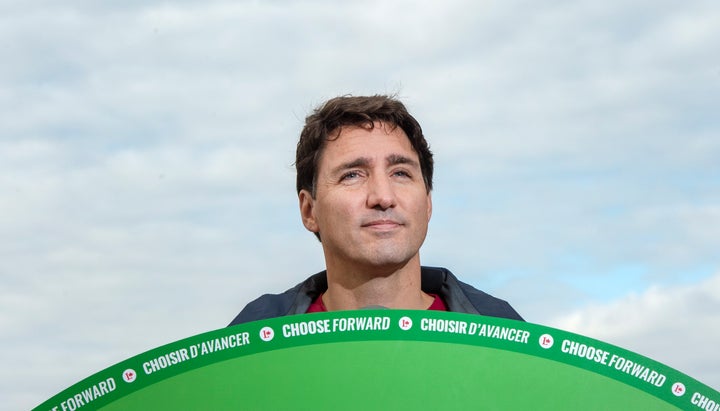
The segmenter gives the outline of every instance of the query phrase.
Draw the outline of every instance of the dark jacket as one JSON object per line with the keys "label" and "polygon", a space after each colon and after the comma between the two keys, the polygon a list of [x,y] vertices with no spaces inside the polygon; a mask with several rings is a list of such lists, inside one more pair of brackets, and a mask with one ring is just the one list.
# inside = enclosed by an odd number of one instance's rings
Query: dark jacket
{"label": "dark jacket", "polygon": [[[422,290],[427,293],[440,295],[450,311],[475,314],[519,320],[524,320],[506,301],[496,298],[460,281],[446,268],[421,267]],[[234,325],[259,320],[289,315],[305,313],[310,305],[319,295],[327,290],[327,281],[326,272],[324,271],[310,277],[303,282],[281,294],[266,294],[248,304],[235,318],[230,325]]]}

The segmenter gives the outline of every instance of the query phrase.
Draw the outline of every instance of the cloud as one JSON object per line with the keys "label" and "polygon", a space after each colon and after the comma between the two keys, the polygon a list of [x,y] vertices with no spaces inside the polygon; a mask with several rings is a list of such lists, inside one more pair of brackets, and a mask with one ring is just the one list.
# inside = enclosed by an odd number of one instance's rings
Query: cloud
{"label": "cloud", "polygon": [[550,320],[548,325],[605,341],[644,355],[684,372],[717,390],[720,386],[720,364],[715,354],[720,338],[720,272],[696,284],[671,287],[665,286],[654,286],[639,294],[630,294],[618,300],[605,304],[592,304]]}

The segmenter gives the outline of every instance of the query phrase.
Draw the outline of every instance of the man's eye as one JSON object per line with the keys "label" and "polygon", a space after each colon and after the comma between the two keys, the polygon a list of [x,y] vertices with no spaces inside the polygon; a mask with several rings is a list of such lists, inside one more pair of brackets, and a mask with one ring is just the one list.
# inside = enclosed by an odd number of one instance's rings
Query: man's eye
{"label": "man's eye", "polygon": [[342,175],[340,180],[342,181],[359,177],[359,174],[360,173],[352,171],[354,172],[347,172]]}
{"label": "man's eye", "polygon": [[409,173],[406,171],[402,170],[398,170],[393,173],[395,176],[406,177],[408,178],[411,177],[410,173]]}

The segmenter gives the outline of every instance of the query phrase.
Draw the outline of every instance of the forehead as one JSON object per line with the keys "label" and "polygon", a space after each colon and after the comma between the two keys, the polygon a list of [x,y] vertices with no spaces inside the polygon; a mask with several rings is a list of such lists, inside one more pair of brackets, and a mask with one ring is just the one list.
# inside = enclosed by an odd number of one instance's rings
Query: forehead
{"label": "forehead", "polygon": [[351,158],[381,159],[393,154],[400,154],[418,161],[418,156],[405,132],[401,128],[385,123],[375,123],[372,129],[356,126],[345,126],[334,132],[324,145],[317,168],[322,168],[323,164],[328,165],[345,161]]}

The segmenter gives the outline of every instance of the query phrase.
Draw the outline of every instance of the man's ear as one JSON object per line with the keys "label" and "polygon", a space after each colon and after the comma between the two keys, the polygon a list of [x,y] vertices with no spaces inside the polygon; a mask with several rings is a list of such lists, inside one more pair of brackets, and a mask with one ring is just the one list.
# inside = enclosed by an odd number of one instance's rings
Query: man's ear
{"label": "man's ear", "polygon": [[299,192],[298,196],[300,212],[303,224],[307,230],[317,234],[319,230],[314,214],[314,200],[310,192],[304,189]]}
{"label": "man's ear", "polygon": [[427,206],[428,213],[427,218],[429,223],[432,215],[432,196],[430,192],[428,192],[427,196],[428,208]]}

